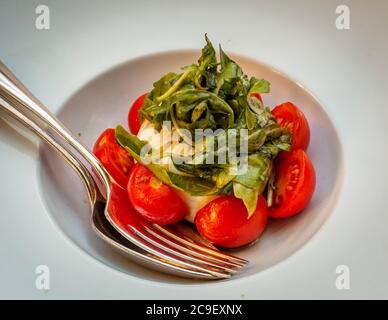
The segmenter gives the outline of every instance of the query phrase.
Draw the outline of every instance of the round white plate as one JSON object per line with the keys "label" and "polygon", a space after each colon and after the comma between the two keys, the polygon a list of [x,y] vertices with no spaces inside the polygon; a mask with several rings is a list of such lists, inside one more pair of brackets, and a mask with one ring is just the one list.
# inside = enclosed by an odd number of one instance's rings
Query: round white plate
{"label": "round white plate", "polygon": [[[308,153],[315,167],[317,184],[312,201],[303,213],[291,219],[270,219],[265,231],[256,244],[232,252],[250,261],[249,265],[232,277],[229,281],[252,275],[265,270],[288,258],[307,243],[322,227],[330,215],[339,196],[343,175],[342,151],[336,131],[324,109],[314,97],[301,86],[272,68],[242,56],[232,55],[246,73],[267,79],[271,84],[272,92],[263,96],[265,105],[275,106],[286,101],[292,101],[301,108],[309,121],[311,133],[311,140]],[[67,100],[58,113],[59,119],[77,136],[78,140],[91,149],[100,134],[107,128],[114,128],[118,123],[127,128],[128,101],[132,101],[151,88],[153,82],[168,72],[173,71],[179,72],[180,68],[196,61],[200,54],[200,50],[181,50],[149,55],[129,61],[110,70],[88,83]],[[192,281],[177,278],[161,279],[159,273],[154,274],[139,272],[121,255],[112,253],[112,248],[104,244],[94,233],[90,225],[90,210],[84,188],[78,177],[67,164],[46,145],[42,145],[40,152],[40,164],[39,173],[40,191],[50,214],[59,226],[74,243],[92,256],[108,265],[124,272],[141,278],[192,285]]]}
{"label": "round white plate", "polygon": [[[387,206],[383,195],[387,174],[385,169],[387,109],[383,106],[388,99],[387,48],[384,31],[388,23],[384,16],[388,9],[385,1],[378,2],[372,7],[357,1],[350,3],[351,30],[338,30],[335,23],[337,2],[333,1],[295,1],[292,6],[282,1],[247,1],[244,5],[226,1],[218,2],[120,2],[86,1],[46,2],[50,10],[50,30],[35,29],[35,9],[38,4],[33,1],[20,5],[12,0],[0,3],[0,59],[9,66],[34,94],[56,112],[89,81],[118,65],[147,54],[169,50],[193,48],[199,49],[203,43],[203,35],[206,31],[215,44],[220,42],[224,49],[267,63],[291,76],[314,93],[337,130],[344,155],[344,182],[335,207],[330,209],[331,213],[318,234],[299,250],[267,268],[230,281],[201,283],[182,283],[171,278],[146,271],[135,265],[127,266],[133,272],[122,272],[90,256],[71,241],[52,213],[56,203],[49,204],[42,195],[37,144],[29,142],[1,119],[0,124],[0,145],[2,222],[0,226],[0,250],[3,261],[0,265],[0,298],[212,298],[358,298],[387,297],[388,259]],[[50,291],[41,291],[36,288],[36,267],[45,264],[50,270]],[[350,290],[339,290],[336,271],[349,270]],[[74,230],[85,243],[91,239],[81,229]],[[113,125],[118,118],[112,117],[112,123],[96,123],[96,133],[104,126]],[[139,94],[128,87],[128,100]],[[204,6],[207,10],[196,10]]]}

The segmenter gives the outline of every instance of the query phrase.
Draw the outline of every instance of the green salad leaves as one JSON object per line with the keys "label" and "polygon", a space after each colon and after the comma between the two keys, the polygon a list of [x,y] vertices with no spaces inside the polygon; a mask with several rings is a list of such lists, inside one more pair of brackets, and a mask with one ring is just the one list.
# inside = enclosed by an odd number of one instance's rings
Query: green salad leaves
{"label": "green salad leaves", "polygon": [[[211,151],[205,147],[193,153],[189,161],[180,162],[172,157],[174,171],[159,163],[144,163],[157,177],[167,184],[195,196],[201,195],[232,194],[243,200],[250,217],[255,211],[258,197],[265,189],[272,174],[273,160],[281,150],[290,150],[292,136],[289,131],[279,126],[272,114],[254,94],[270,93],[270,83],[266,80],[245,75],[240,66],[234,61],[220,48],[220,62],[217,61],[215,49],[205,34],[206,44],[197,63],[183,67],[181,73],[169,72],[153,84],[153,88],[146,98],[140,111],[141,121],[148,120],[156,130],[161,131],[164,121],[171,121],[173,129],[179,134],[181,140],[195,147],[196,143],[194,138],[198,129],[217,131],[223,130],[225,135],[214,134],[206,137],[207,141],[211,140],[215,146]],[[119,125],[116,129],[116,140],[123,147],[138,161],[142,163],[141,150],[148,142],[140,141],[138,137],[129,133]],[[232,149],[229,138],[235,138],[237,157],[229,157],[228,152]],[[240,164],[245,155],[245,170],[235,170]],[[243,142],[248,149],[243,153],[239,148]],[[220,162],[222,152],[228,155]],[[212,163],[208,161],[210,156],[216,160]],[[227,142],[221,145],[221,140]]]}

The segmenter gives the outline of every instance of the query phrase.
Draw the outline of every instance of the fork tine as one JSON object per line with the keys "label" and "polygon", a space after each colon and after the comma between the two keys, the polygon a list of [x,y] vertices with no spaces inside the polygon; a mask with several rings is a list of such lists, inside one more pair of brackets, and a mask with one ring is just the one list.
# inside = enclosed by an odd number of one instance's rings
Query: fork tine
{"label": "fork tine", "polygon": [[128,225],[128,229],[124,230],[120,228],[117,228],[117,231],[123,236],[137,246],[151,254],[160,258],[173,265],[185,266],[190,269],[210,274],[214,279],[224,279],[232,277],[230,273],[215,271],[214,268],[204,266],[204,265],[201,266],[197,264],[186,261],[166,251],[161,248],[155,246],[149,242],[140,237],[137,229],[132,226]]}
{"label": "fork tine", "polygon": [[221,271],[221,272],[236,273],[239,266],[235,269],[231,266],[218,260],[207,259],[203,255],[192,250],[185,249],[182,245],[176,243],[172,240],[168,239],[163,235],[150,229],[145,225],[142,233],[141,231],[138,235],[147,241],[150,241],[153,245],[158,247],[182,258],[199,264],[203,264]]}
{"label": "fork tine", "polygon": [[182,267],[196,272],[205,273],[209,275],[213,279],[225,279],[230,278],[231,274],[223,273],[215,271],[209,268],[199,266],[185,261],[177,258],[170,254],[160,249],[145,241],[140,237],[136,235],[132,235],[132,239],[131,242],[134,243],[142,249],[147,252],[152,256],[156,256],[160,260],[164,261],[169,264],[173,266]]}
{"label": "fork tine", "polygon": [[220,251],[209,248],[189,240],[177,235],[169,228],[165,226],[163,227],[159,225],[155,224],[152,224],[155,228],[178,242],[179,242],[187,246],[193,247],[194,248],[198,250],[230,262],[232,261],[242,267],[249,263],[250,262],[246,260],[235,256],[224,253]]}
{"label": "fork tine", "polygon": [[233,273],[237,271],[237,269],[244,267],[231,261],[227,261],[208,254],[202,252],[190,247],[180,243],[176,241],[172,238],[167,236],[158,230],[153,228],[151,224],[150,226],[144,226],[144,230],[153,235],[157,239],[162,241],[168,245],[187,254],[191,256],[197,257],[203,261],[211,262],[215,264],[219,267],[221,267],[228,271]]}
{"label": "fork tine", "polygon": [[124,237],[118,232],[108,223],[104,223],[103,219],[97,215],[92,217],[96,223],[93,227],[94,231],[104,240],[117,249],[127,255],[135,256],[144,261],[149,261],[153,263],[158,265],[158,270],[162,270],[164,269],[168,270],[172,268],[176,272],[180,275],[184,277],[190,278],[215,279],[214,276],[206,272],[202,272],[179,264],[170,264],[164,259],[158,256],[152,254],[138,247],[135,251],[133,248],[134,244],[130,241]]}
{"label": "fork tine", "polygon": [[218,273],[227,274],[231,274],[237,271],[228,267],[209,261],[197,258],[191,255],[188,255],[181,251],[176,250],[176,249],[165,242],[159,241],[158,237],[156,237],[150,233],[147,233],[135,227],[131,226],[132,230],[136,233],[136,235],[140,237],[145,241],[158,248],[184,260],[193,263],[201,265],[201,267],[205,267],[209,269]]}

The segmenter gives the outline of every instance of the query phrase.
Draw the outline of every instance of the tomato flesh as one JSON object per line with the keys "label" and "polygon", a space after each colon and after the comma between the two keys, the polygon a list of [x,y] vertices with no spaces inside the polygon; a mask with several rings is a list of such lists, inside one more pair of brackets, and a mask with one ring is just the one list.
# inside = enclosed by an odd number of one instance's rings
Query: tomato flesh
{"label": "tomato flesh", "polygon": [[147,93],[146,93],[137,98],[130,109],[128,115],[128,125],[130,130],[133,134],[137,134],[140,129],[141,125],[139,112],[147,95]]}
{"label": "tomato flesh", "polygon": [[100,135],[95,144],[93,150],[94,155],[98,158],[104,167],[111,176],[121,187],[126,188],[127,183],[129,178],[130,170],[134,163],[134,161],[130,154],[116,142],[114,129],[108,128]]}
{"label": "tomato flesh", "polygon": [[131,172],[127,187],[129,199],[136,210],[147,220],[162,225],[171,224],[175,223],[184,218],[184,217],[189,211],[187,205],[173,188],[161,182],[158,178],[154,176],[152,172],[144,166],[140,164],[136,164],[133,168]]}
{"label": "tomato flesh", "polygon": [[196,216],[195,221],[196,226],[200,234],[206,239],[216,245],[226,248],[233,248],[245,245],[255,240],[261,235],[265,228],[267,221],[267,205],[263,196],[259,196],[256,210],[252,216],[248,219],[248,215],[247,210],[242,200],[232,196],[225,195],[215,199],[199,210]]}
{"label": "tomato flesh", "polygon": [[110,217],[114,223],[122,229],[127,231],[130,235],[133,231],[127,227],[129,226],[140,226],[144,221],[132,205],[128,197],[126,190],[115,184],[112,184],[108,211]]}
{"label": "tomato flesh", "polygon": [[284,218],[296,215],[302,211],[307,206],[311,199],[315,189],[316,179],[315,171],[312,163],[305,152],[301,149],[289,153],[285,153],[275,162],[275,172],[276,176],[274,186],[275,184],[275,191],[273,197],[273,204],[269,211],[269,216],[273,218]]}
{"label": "tomato flesh", "polygon": [[306,118],[302,111],[296,106],[290,102],[287,102],[282,104],[275,107],[272,111],[273,116],[276,118],[280,126],[287,128],[291,131],[292,135],[292,143],[291,150],[295,150],[300,149],[306,150],[309,144],[310,140],[310,129]]}

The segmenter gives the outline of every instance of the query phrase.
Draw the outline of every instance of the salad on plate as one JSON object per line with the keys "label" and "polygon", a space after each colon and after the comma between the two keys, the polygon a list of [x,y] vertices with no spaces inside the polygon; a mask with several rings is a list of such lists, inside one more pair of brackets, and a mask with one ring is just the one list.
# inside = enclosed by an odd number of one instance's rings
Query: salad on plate
{"label": "salad on plate", "polygon": [[197,62],[183,67],[180,72],[169,72],[155,82],[149,92],[141,95],[131,106],[128,116],[128,130],[121,126],[106,129],[96,141],[93,152],[114,180],[126,190],[129,199],[136,212],[148,221],[162,225],[174,224],[182,220],[191,222],[203,238],[218,247],[233,248],[244,246],[258,239],[265,229],[269,218],[275,219],[295,216],[304,210],[312,198],[316,183],[314,167],[306,152],[310,139],[310,129],[306,118],[301,110],[291,102],[286,102],[271,109],[264,104],[266,94],[270,92],[270,82],[258,77],[248,77],[237,63],[228,56],[220,47],[218,60],[212,44],[206,36],[206,43]]}

